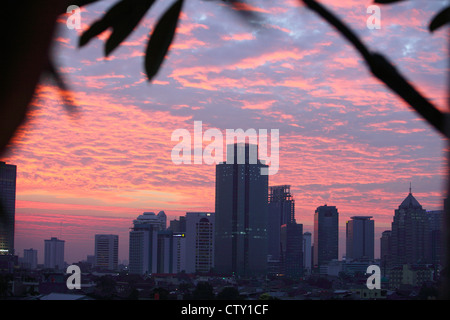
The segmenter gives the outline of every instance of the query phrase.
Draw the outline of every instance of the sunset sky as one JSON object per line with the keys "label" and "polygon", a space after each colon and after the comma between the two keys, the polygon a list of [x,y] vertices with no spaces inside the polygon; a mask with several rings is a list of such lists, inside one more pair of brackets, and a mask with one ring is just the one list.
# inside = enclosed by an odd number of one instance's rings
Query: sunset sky
{"label": "sunset sky", "polygon": [[[94,253],[94,235],[100,233],[119,234],[119,260],[128,259],[129,230],[133,220],[144,211],[165,211],[169,220],[191,211],[214,211],[215,189],[215,166],[206,164],[174,165],[171,160],[171,150],[177,143],[170,140],[172,132],[179,127],[193,132],[194,121],[202,121],[204,129],[280,129],[280,167],[278,173],[269,177],[269,185],[290,184],[296,201],[296,218],[306,231],[312,231],[314,209],[324,204],[337,206],[340,214],[340,259],[344,253],[345,223],[352,215],[372,215],[375,221],[377,257],[380,232],[390,228],[394,211],[406,196],[411,182],[414,195],[426,210],[442,209],[446,141],[408,106],[371,76],[357,52],[331,27],[297,1],[247,1],[261,18],[251,23],[243,20],[220,1],[187,0],[173,45],[160,71],[151,84],[146,80],[143,64],[147,40],[156,20],[171,2],[158,1],[130,37],[105,60],[103,53],[109,30],[79,49],[78,40],[82,30],[69,30],[66,26],[67,16],[61,16],[59,32],[55,37],[54,58],[75,98],[77,113],[69,113],[52,83],[43,81],[36,92],[29,119],[16,138],[14,148],[1,160],[17,165],[16,253],[23,257],[23,249],[33,248],[38,250],[39,263],[43,263],[44,240],[54,236],[66,241],[66,262],[71,263],[81,260]],[[381,29],[369,30],[366,25],[369,15],[366,11],[372,1],[356,0],[320,1],[338,14],[372,49],[384,53],[417,88],[442,109],[446,110],[447,33],[444,27],[431,35],[427,28],[430,21],[449,1],[406,1],[395,5],[381,6]],[[102,15],[115,1],[104,0],[82,9],[82,27],[83,31]]]}

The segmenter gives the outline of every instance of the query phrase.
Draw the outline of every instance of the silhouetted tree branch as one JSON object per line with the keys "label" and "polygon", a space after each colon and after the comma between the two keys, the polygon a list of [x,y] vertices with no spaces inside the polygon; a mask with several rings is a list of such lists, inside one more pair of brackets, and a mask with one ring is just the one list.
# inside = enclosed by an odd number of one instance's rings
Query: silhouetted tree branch
{"label": "silhouetted tree branch", "polygon": [[314,0],[301,0],[312,10],[318,14],[335,28],[351,43],[364,59],[373,75],[385,84],[407,103],[436,129],[442,134],[448,138],[448,134],[445,129],[446,121],[445,119],[447,115],[443,113],[428,100],[419,93],[397,70],[384,56],[376,52],[372,53],[367,47],[356,35],[356,34],[326,8]]}

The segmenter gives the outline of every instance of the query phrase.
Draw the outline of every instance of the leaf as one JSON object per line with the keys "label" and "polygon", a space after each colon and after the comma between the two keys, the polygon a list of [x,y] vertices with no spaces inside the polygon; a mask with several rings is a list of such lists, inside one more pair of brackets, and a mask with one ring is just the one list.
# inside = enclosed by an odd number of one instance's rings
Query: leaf
{"label": "leaf", "polygon": [[130,0],[122,0],[114,5],[102,18],[91,25],[89,29],[84,32],[80,38],[79,42],[79,46],[81,47],[88,43],[91,39],[95,37],[104,32],[108,28],[113,26],[114,22],[120,19],[120,15],[121,15],[123,11],[130,4],[126,3]]}
{"label": "leaf", "polygon": [[107,56],[125,39],[129,36],[129,35],[139,23],[143,17],[153,4],[155,0],[143,0],[135,1],[127,1],[128,6],[119,19],[113,23],[113,31],[105,45],[105,56]]}
{"label": "leaf", "polygon": [[450,7],[447,7],[436,15],[432,20],[429,26],[430,33],[431,32],[433,32],[445,24],[450,22]]}
{"label": "leaf", "polygon": [[106,21],[104,17],[103,19],[97,21],[92,24],[89,28],[89,29],[84,32],[81,36],[79,40],[79,47],[83,47],[85,45],[93,38],[104,32],[104,31],[110,27],[110,25],[107,20]]}
{"label": "leaf", "polygon": [[259,15],[255,10],[255,8],[247,4],[247,2],[243,0],[225,0],[227,1],[222,1],[224,2],[236,13],[247,23],[260,20],[260,16]]}
{"label": "leaf", "polygon": [[183,0],[177,0],[164,14],[155,27],[147,46],[145,61],[145,68],[147,75],[149,81],[156,75],[173,40],[183,3]]}
{"label": "leaf", "polygon": [[51,59],[48,59],[47,64],[45,71],[52,77],[56,84],[59,90],[60,95],[64,102],[64,104],[67,110],[71,112],[76,110],[75,106],[76,107],[74,102],[75,100],[70,89],[67,87],[65,81],[62,76],[58,71],[53,62]]}

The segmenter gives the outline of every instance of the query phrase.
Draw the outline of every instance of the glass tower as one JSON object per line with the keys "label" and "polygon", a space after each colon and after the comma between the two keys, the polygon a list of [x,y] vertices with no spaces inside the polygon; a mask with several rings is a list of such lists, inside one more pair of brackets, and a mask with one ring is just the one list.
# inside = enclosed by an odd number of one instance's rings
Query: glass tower
{"label": "glass tower", "polygon": [[283,225],[295,222],[295,201],[290,191],[290,185],[281,185],[279,186],[273,186],[269,187],[268,219],[268,254],[274,259],[279,259],[281,254],[280,249],[280,229]]}
{"label": "glass tower", "polygon": [[234,274],[244,276],[267,273],[267,237],[268,203],[268,175],[262,175],[260,169],[269,167],[257,160],[257,145],[239,144],[227,145],[227,161],[216,166],[215,233],[215,268],[217,272],[224,274]]}
{"label": "glass tower", "polygon": [[346,224],[346,258],[352,260],[367,259],[374,260],[374,222],[371,216],[353,216]]}
{"label": "glass tower", "polygon": [[391,251],[392,263],[395,265],[424,263],[431,263],[431,255],[429,233],[429,220],[426,211],[412,194],[410,189],[409,194],[395,211],[395,213],[392,224],[391,245]]}
{"label": "glass tower", "polygon": [[329,206],[325,205],[317,208],[315,212],[314,219],[314,267],[319,267],[326,264],[334,259],[338,259],[338,239],[339,233],[338,226],[339,216],[337,208],[334,206]]}
{"label": "glass tower", "polygon": [[5,162],[0,162],[0,255],[14,254],[14,240],[15,218],[16,183],[16,177],[17,169],[15,165],[6,164]]}
{"label": "glass tower", "polygon": [[118,235],[104,234],[95,234],[95,267],[99,268],[99,269],[115,271],[118,270],[118,249],[119,237]]}

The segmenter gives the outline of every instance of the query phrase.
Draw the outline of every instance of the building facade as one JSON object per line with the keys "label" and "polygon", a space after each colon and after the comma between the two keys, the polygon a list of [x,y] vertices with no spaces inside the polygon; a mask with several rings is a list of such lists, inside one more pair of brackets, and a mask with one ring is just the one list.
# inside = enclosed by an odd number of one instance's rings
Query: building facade
{"label": "building facade", "polygon": [[44,267],[48,269],[60,270],[64,270],[65,266],[64,257],[64,253],[65,241],[60,239],[53,237],[48,240],[44,240],[45,244],[44,251]]}
{"label": "building facade", "polygon": [[157,262],[157,267],[155,272],[159,274],[172,273],[174,272],[174,243],[173,232],[169,230],[160,230],[157,234],[157,252],[156,256]]}
{"label": "building facade", "polygon": [[94,267],[103,270],[107,270],[114,271],[118,270],[118,255],[119,237],[118,235],[104,234],[96,234],[95,237],[95,260]]}
{"label": "building facade", "polygon": [[37,253],[38,255],[37,250],[36,250],[32,248],[28,249],[24,249],[24,254],[23,263],[24,267],[32,270],[37,268],[38,260]]}
{"label": "building facade", "polygon": [[227,161],[216,165],[215,233],[215,268],[218,273],[227,274],[234,274],[247,276],[267,273],[267,256],[268,193],[268,175],[261,174],[261,169],[268,170],[268,166],[260,162],[257,155],[257,146],[249,144],[235,144],[227,146]]}
{"label": "building facade", "polygon": [[145,212],[133,221],[133,226],[130,231],[129,248],[129,272],[132,274],[149,274],[157,272],[158,266],[158,232],[164,230],[166,223],[165,216],[157,215],[152,212]]}
{"label": "building facade", "polygon": [[409,194],[395,211],[395,213],[392,224],[391,243],[391,251],[392,265],[414,264],[423,263],[431,263],[431,249],[429,234],[429,222],[426,212],[412,194],[411,189]]}
{"label": "building facade", "polygon": [[8,164],[0,161],[0,255],[14,255],[14,242],[15,220],[16,185],[17,167],[14,165]]}
{"label": "building facade", "polygon": [[382,234],[381,238],[380,239],[380,259],[381,263],[380,267],[383,275],[387,275],[387,270],[391,267],[392,263],[391,249],[391,245],[392,231],[390,230],[385,230]]}
{"label": "building facade", "polygon": [[186,237],[184,232],[182,233],[177,233],[173,232],[173,265],[172,272],[175,273],[179,273],[183,271],[186,271]]}
{"label": "building facade", "polygon": [[409,285],[415,287],[420,287],[424,284],[429,282],[433,280],[433,269],[426,266],[421,266],[405,264],[404,265],[394,266],[389,272],[389,286],[391,289],[395,289],[399,288],[403,285]]}
{"label": "building facade", "polygon": [[305,232],[303,235],[303,259],[304,273],[307,275],[311,274],[312,270],[312,234],[309,232]]}
{"label": "building facade", "polygon": [[371,216],[353,216],[346,224],[346,260],[356,260],[365,259],[374,260],[374,222]]}
{"label": "building facade", "polygon": [[293,279],[297,279],[303,276],[303,225],[295,222],[289,222],[291,223],[284,224],[281,228],[281,240],[282,258],[284,269],[284,274],[288,277]]}
{"label": "building facade", "polygon": [[332,260],[338,259],[339,225],[339,214],[337,208],[334,206],[329,206],[325,205],[317,208],[314,217],[314,268],[319,268],[323,265],[326,264]]}
{"label": "building facade", "polygon": [[444,222],[443,220],[444,210],[435,210],[433,211],[427,211],[426,214],[428,218],[429,228],[430,253],[431,257],[431,263],[435,265],[439,265],[443,262],[444,258],[444,253],[442,244],[443,236],[442,238],[443,232],[443,226]]}
{"label": "building facade", "polygon": [[215,225],[214,220],[214,213],[208,212],[186,212],[186,273],[209,273],[214,267],[214,229]]}
{"label": "building facade", "polygon": [[280,235],[281,226],[286,224],[295,222],[295,201],[290,191],[290,185],[283,185],[279,186],[273,186],[269,187],[268,219],[268,254],[275,260],[280,260],[280,244],[281,240]]}

